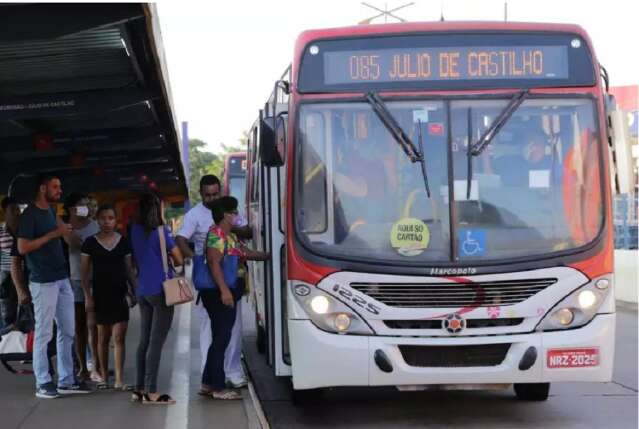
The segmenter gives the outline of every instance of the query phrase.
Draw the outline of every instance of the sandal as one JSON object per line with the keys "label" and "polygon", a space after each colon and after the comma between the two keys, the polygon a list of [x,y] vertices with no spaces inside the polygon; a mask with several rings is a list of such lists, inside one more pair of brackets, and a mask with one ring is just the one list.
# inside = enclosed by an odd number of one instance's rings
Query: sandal
{"label": "sandal", "polygon": [[144,395],[142,392],[133,390],[132,392],[131,399],[132,402],[143,402],[143,399]]}
{"label": "sandal", "polygon": [[100,375],[96,372],[94,371],[90,373],[90,380],[96,383],[104,383],[104,381]]}
{"label": "sandal", "polygon": [[128,391],[132,391],[134,390],[134,386],[126,384],[119,383],[115,383],[113,387],[117,390],[121,390],[126,392]]}
{"label": "sandal", "polygon": [[223,390],[221,391],[215,391],[211,392],[210,396],[214,399],[219,400],[238,400],[242,399],[242,395],[238,392],[234,390]]}
{"label": "sandal", "polygon": [[171,405],[176,403],[177,402],[168,395],[169,394],[164,394],[160,395],[157,399],[153,400],[150,398],[148,394],[144,394],[142,403],[146,405]]}
{"label": "sandal", "polygon": [[202,384],[198,392],[198,395],[205,396],[210,396],[213,391],[213,390],[210,386]]}
{"label": "sandal", "polygon": [[97,384],[96,387],[97,390],[108,390],[114,387],[112,385],[111,387],[108,383],[104,382],[101,382]]}

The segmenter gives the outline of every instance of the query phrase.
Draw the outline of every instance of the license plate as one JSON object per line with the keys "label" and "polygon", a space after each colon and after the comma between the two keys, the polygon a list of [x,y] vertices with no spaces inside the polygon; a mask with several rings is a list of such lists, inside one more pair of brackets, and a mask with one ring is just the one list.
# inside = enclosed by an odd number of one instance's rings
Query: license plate
{"label": "license plate", "polygon": [[591,367],[599,365],[599,348],[574,348],[572,349],[551,349],[547,351],[547,368],[570,368]]}

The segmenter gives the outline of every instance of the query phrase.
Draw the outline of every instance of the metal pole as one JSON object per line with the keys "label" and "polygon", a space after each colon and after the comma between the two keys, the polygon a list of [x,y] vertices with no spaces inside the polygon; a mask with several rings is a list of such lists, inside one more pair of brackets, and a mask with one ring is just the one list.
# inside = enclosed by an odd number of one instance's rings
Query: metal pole
{"label": "metal pole", "polygon": [[[182,160],[185,178],[187,191],[190,185],[190,165],[189,148],[188,125],[188,121],[182,121]],[[185,212],[190,209],[190,202],[187,192],[187,197],[185,201],[184,206]]]}
{"label": "metal pole", "polygon": [[630,249],[630,226],[628,221],[630,216],[630,194],[624,194],[622,199],[623,227],[622,225],[623,235],[623,249]]}

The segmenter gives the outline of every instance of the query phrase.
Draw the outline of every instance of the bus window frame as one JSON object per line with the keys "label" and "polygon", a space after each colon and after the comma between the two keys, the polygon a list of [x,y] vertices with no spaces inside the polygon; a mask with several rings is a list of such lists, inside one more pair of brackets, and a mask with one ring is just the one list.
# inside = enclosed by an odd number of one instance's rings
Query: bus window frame
{"label": "bus window frame", "polygon": [[[532,93],[527,97],[531,99],[543,99],[564,98],[587,99],[592,102],[595,128],[594,133],[598,138],[599,173],[602,210],[601,220],[597,234],[591,241],[579,247],[536,255],[523,256],[505,259],[496,259],[464,261],[455,259],[455,253],[451,253],[448,261],[435,261],[429,263],[429,267],[456,267],[463,266],[484,267],[497,266],[501,267],[521,263],[538,262],[582,254],[602,245],[608,220],[608,214],[605,208],[605,200],[609,194],[606,191],[605,157],[603,145],[608,143],[601,139],[601,99],[592,93],[592,87],[587,87],[589,92],[576,93],[572,92]],[[367,269],[372,266],[391,267],[397,267],[405,269],[418,269],[417,273],[423,272],[424,262],[403,261],[403,263],[385,262],[364,258],[355,259],[318,253],[316,249],[308,246],[306,242],[299,236],[300,232],[296,224],[295,214],[296,208],[296,198],[299,192],[298,167],[300,161],[301,152],[296,133],[293,137],[293,157],[295,164],[292,169],[294,181],[291,193],[293,236],[297,249],[303,249],[305,254],[320,259],[316,262],[331,266],[346,262]],[[448,109],[452,100],[464,100],[507,99],[509,93],[490,94],[442,95],[436,96],[432,95],[416,94],[387,95],[381,94],[385,102],[422,100],[427,101],[442,101]],[[301,117],[299,112],[304,104],[326,104],[356,102],[361,103],[367,100],[363,97],[350,97],[320,98],[305,97],[297,102],[295,108],[295,131],[299,130]],[[452,146],[452,134],[448,133],[447,145]],[[331,187],[327,185],[327,192]],[[451,231],[453,222],[451,218]]]}

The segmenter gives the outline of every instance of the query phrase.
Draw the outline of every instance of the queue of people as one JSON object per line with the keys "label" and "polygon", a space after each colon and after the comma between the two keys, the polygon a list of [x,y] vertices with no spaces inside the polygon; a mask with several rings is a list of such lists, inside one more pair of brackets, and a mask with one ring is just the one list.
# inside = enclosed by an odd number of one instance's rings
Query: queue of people
{"label": "queue of people", "polygon": [[[164,205],[157,195],[150,193],[140,195],[138,215],[124,236],[117,231],[117,214],[114,206],[108,204],[98,205],[86,195],[72,193],[64,200],[65,218],[60,218],[55,210],[62,196],[62,183],[56,176],[44,175],[38,178],[35,198],[21,214],[18,203],[9,196],[1,202],[6,222],[0,226],[0,313],[3,330],[12,329],[17,307],[32,305],[35,322],[33,356],[36,396],[47,399],[114,388],[132,392],[131,400],[147,404],[172,404],[176,401],[158,388],[158,376],[164,345],[172,325],[174,307],[166,303],[163,284],[197,255],[205,256],[212,277],[217,285],[215,289],[201,290],[195,303],[200,319],[200,338],[202,381],[199,394],[222,400],[241,399],[238,389],[247,384],[241,365],[241,336],[240,299],[244,293],[243,265],[246,260],[266,260],[270,255],[248,249],[240,239],[250,237],[250,229],[238,215],[236,198],[221,195],[219,178],[211,175],[203,176],[200,185],[201,202],[185,215],[182,227],[174,238],[163,219]],[[124,375],[125,341],[131,308],[137,305],[140,312],[140,337],[136,355],[136,375],[134,384],[126,384]],[[228,257],[236,257],[240,262],[231,284],[222,273],[221,262]],[[57,383],[53,380],[48,351],[54,333],[56,337]],[[112,343],[115,383],[110,385],[109,354]],[[165,273],[163,255],[167,255],[173,269]]]}

